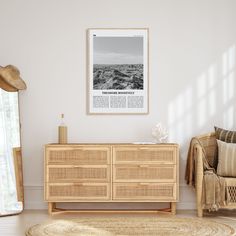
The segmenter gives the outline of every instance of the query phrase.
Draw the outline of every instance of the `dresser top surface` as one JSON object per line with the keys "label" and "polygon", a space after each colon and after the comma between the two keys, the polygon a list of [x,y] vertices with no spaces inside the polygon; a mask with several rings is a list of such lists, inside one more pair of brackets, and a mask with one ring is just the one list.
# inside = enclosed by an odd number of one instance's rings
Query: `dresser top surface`
{"label": "dresser top surface", "polygon": [[142,142],[136,142],[132,143],[69,143],[65,144],[53,143],[46,144],[46,146],[56,146],[60,147],[67,146],[85,146],[83,145],[90,146],[150,146],[148,147],[155,146],[179,146],[179,144],[175,143],[160,143]]}

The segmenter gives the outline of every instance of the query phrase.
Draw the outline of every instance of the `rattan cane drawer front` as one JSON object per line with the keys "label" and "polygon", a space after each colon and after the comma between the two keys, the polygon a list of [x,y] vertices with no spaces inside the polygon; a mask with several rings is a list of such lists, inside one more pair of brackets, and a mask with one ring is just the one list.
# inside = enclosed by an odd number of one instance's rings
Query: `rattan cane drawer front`
{"label": "rattan cane drawer front", "polygon": [[45,187],[44,196],[46,201],[51,203],[56,202],[153,202],[177,202],[179,193],[178,188],[179,175],[178,172],[179,165],[178,156],[178,144],[153,144],[149,145],[129,144],[67,144],[63,145],[53,144],[48,144],[45,149],[45,176],[44,181]]}
{"label": "rattan cane drawer front", "polygon": [[58,165],[50,166],[51,165],[47,166],[47,173],[48,173],[46,182],[55,183],[59,183],[84,182],[110,182],[110,166],[106,165],[80,165],[76,166],[72,165]]}
{"label": "rattan cane drawer front", "polygon": [[172,183],[141,183],[114,183],[113,186],[113,199],[116,200],[125,200],[129,201],[136,200],[134,201],[141,200],[165,201],[176,200],[176,184]]}
{"label": "rattan cane drawer front", "polygon": [[120,165],[116,164],[118,165],[113,165],[113,181],[116,182],[176,182],[176,165],[133,165],[129,164],[125,165]]}
{"label": "rattan cane drawer front", "polygon": [[109,146],[105,147],[89,146],[81,146],[70,145],[66,146],[55,146],[47,147],[46,145],[46,163],[49,164],[55,165],[56,164],[66,164],[93,165],[103,165],[110,164],[110,156],[111,150]]}
{"label": "rattan cane drawer front", "polygon": [[107,183],[79,183],[63,184],[59,183],[61,184],[47,184],[46,200],[51,201],[78,201],[82,200],[86,201],[99,200],[109,200],[110,198],[110,185]]}
{"label": "rattan cane drawer front", "polygon": [[113,150],[113,163],[117,164],[134,163],[141,163],[158,164],[162,163],[167,164],[176,164],[176,158],[177,148],[174,146],[154,146],[148,147],[137,145],[126,147],[127,146],[122,146],[114,147]]}

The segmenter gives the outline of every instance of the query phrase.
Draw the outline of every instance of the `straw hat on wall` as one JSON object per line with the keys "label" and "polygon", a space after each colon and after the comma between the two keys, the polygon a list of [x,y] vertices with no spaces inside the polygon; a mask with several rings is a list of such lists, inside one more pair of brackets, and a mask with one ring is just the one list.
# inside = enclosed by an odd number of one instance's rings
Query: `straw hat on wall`
{"label": "straw hat on wall", "polygon": [[4,67],[1,67],[0,65],[0,88],[10,92],[14,92],[19,90],[23,90],[26,89],[26,85],[24,81],[20,78],[20,73],[18,69],[14,66],[12,65],[8,65]]}

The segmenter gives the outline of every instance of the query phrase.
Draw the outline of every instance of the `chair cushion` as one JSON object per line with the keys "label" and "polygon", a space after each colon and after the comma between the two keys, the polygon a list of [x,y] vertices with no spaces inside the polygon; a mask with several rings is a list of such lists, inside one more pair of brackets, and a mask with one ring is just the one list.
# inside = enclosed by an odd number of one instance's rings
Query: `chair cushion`
{"label": "chair cushion", "polygon": [[236,143],[228,143],[218,140],[217,139],[218,151],[218,159],[217,174],[221,176],[234,177],[236,177]]}
{"label": "chair cushion", "polygon": [[215,131],[216,139],[229,143],[236,143],[236,131],[226,130],[215,126]]}
{"label": "chair cushion", "polygon": [[[214,129],[215,127],[215,135],[216,139],[229,143],[236,143],[236,131],[233,131],[220,128],[215,126]],[[218,144],[217,146],[214,158],[214,164],[213,166],[216,170],[218,163]]]}

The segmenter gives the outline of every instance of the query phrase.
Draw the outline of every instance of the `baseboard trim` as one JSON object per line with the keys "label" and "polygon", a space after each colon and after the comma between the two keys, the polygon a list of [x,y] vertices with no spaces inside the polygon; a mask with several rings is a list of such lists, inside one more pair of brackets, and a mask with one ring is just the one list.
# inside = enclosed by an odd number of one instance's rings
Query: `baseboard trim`
{"label": "baseboard trim", "polygon": [[177,205],[177,209],[182,210],[192,210],[196,209],[196,204],[193,202],[178,202]]}
{"label": "baseboard trim", "polygon": [[29,201],[31,202],[27,201],[29,202],[25,202],[25,204],[24,208],[28,210],[46,210],[47,208],[47,204],[43,202],[39,202]]}

